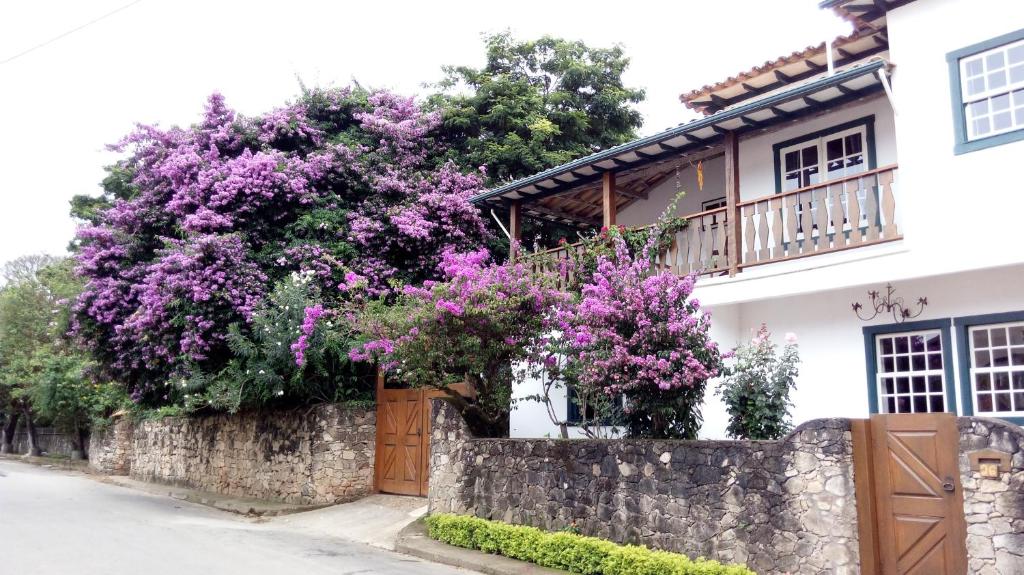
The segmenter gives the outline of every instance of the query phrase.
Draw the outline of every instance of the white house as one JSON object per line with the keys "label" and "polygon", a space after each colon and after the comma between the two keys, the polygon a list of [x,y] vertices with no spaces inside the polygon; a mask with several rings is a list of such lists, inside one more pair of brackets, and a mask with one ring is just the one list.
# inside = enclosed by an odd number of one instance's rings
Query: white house
{"label": "white house", "polygon": [[[653,222],[680,188],[688,192],[677,209],[691,221],[660,261],[677,273],[701,272],[696,295],[713,313],[713,337],[724,347],[734,347],[763,322],[776,334],[797,333],[803,358],[793,412],[795,423],[817,417],[936,411],[993,416],[1024,423],[1024,170],[1024,113],[1024,3],[1017,0],[826,0],[820,4],[853,22],[854,33],[810,47],[680,96],[682,101],[705,116],[660,133],[603,151],[483,193],[473,201],[510,210],[514,232],[523,217],[551,219],[586,229],[613,224],[639,226]],[[557,433],[542,405],[521,401],[512,415],[512,436],[527,437]],[[722,437],[727,420],[709,385],[701,436]],[[869,291],[887,298],[889,285],[912,317],[874,311]],[[537,393],[537,381],[520,381],[515,391],[520,397]],[[566,410],[564,398],[557,398],[556,409]],[[860,318],[851,306],[860,302]]]}

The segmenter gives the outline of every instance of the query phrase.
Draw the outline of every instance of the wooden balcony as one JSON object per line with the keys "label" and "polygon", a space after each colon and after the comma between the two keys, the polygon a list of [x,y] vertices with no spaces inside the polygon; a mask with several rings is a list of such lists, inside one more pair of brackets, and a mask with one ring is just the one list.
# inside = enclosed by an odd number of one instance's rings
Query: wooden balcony
{"label": "wooden balcony", "polygon": [[[734,209],[724,207],[685,216],[689,224],[674,236],[668,247],[657,254],[655,260],[657,267],[677,274],[726,275],[756,266],[863,247],[901,239],[896,219],[896,198],[893,188],[897,165],[890,165],[857,174],[786,192],[738,202]],[[555,268],[572,267],[558,265],[559,260],[571,259],[585,247],[583,242],[541,252]],[[729,253],[729,234],[736,234],[737,253]]]}

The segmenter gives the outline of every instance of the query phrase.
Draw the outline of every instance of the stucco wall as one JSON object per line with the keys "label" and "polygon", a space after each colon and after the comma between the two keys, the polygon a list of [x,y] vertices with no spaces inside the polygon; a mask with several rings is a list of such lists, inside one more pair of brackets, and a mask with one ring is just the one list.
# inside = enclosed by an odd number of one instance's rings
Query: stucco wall
{"label": "stucco wall", "polygon": [[819,420],[803,425],[782,442],[602,440],[481,440],[469,438],[459,416],[446,404],[435,402],[431,447],[429,504],[431,511],[460,513],[557,530],[573,525],[586,534],[747,565],[761,573],[857,573],[859,556],[853,481],[852,446],[847,420]]}
{"label": "stucco wall", "polygon": [[[228,495],[305,504],[329,504],[353,499],[372,491],[375,438],[375,410],[326,405],[301,410],[202,417],[183,417],[137,422],[129,430],[113,427],[105,437],[116,443],[127,443],[127,470],[132,478],[174,484]],[[93,467],[124,470],[125,463],[114,448],[93,449]]]}

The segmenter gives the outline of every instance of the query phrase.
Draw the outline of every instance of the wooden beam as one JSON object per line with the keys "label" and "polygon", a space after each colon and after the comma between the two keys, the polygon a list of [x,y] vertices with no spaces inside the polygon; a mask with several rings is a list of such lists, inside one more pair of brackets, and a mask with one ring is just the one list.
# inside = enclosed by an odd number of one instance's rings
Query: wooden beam
{"label": "wooden beam", "polygon": [[816,72],[820,72],[827,69],[827,65],[818,64],[809,59],[805,59],[804,64],[810,69]]}
{"label": "wooden beam", "polygon": [[725,185],[727,208],[727,213],[726,217],[727,227],[726,251],[728,260],[730,277],[735,276],[739,271],[742,228],[741,224],[740,189],[739,154],[739,145],[737,136],[735,132],[730,132],[725,135],[724,141],[725,153]]}
{"label": "wooden beam", "polygon": [[853,94],[855,91],[841,84],[838,84],[835,86],[842,94],[847,95]]}
{"label": "wooden beam", "polygon": [[510,259],[515,260],[518,252],[521,248],[520,244],[521,242],[521,203],[517,201],[510,202],[509,217],[510,251]]}
{"label": "wooden beam", "polygon": [[550,209],[544,206],[533,204],[523,208],[526,212],[548,217],[560,219],[583,225],[590,227],[598,227],[601,223],[599,219],[579,214],[555,210]]}
{"label": "wooden beam", "polygon": [[617,200],[616,195],[616,180],[614,172],[604,172],[602,179],[602,196],[603,224],[605,228],[610,228],[616,225]]}
{"label": "wooden beam", "polygon": [[775,77],[782,83],[788,83],[793,81],[793,77],[787,75],[776,69],[774,72]]}
{"label": "wooden beam", "polygon": [[847,50],[846,50],[842,48],[836,48],[837,51],[845,58],[849,60],[853,60],[856,59],[857,55],[855,55]]}

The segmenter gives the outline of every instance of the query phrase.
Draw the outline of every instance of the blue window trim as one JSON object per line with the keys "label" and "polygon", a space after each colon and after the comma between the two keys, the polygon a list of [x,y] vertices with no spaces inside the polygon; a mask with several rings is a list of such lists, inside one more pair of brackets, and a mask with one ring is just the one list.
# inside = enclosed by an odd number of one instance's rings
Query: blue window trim
{"label": "blue window trim", "polygon": [[[952,320],[956,332],[961,393],[963,415],[968,416],[974,415],[972,384],[970,376],[971,359],[969,355],[970,343],[968,339],[968,329],[973,326],[1024,321],[1024,311],[1009,312],[957,317]],[[1024,426],[1024,417],[1002,417],[997,414],[985,414],[985,417],[993,417]]]}
{"label": "blue window trim", "polygon": [[951,98],[955,139],[954,154],[958,155],[1024,139],[1024,128],[975,140],[968,140],[966,121],[963,104],[960,71],[960,59],[1010,43],[1024,39],[1024,29],[1016,31],[950,52],[946,56],[949,68]]}
{"label": "blue window trim", "polygon": [[879,403],[877,384],[877,351],[875,341],[876,335],[895,334],[926,330],[939,330],[941,335],[943,348],[944,381],[947,411],[956,414],[956,385],[954,376],[951,331],[951,322],[950,318],[869,326],[863,328],[865,355],[867,362],[867,381],[870,413],[874,414],[881,413]]}
{"label": "blue window trim", "polygon": [[874,115],[869,115],[840,124],[831,127],[774,144],[772,149],[775,178],[775,189],[777,194],[782,192],[782,166],[779,152],[784,148],[837,133],[849,129],[862,126],[866,126],[865,135],[865,150],[867,157],[868,171],[877,168],[877,163],[875,147]]}

